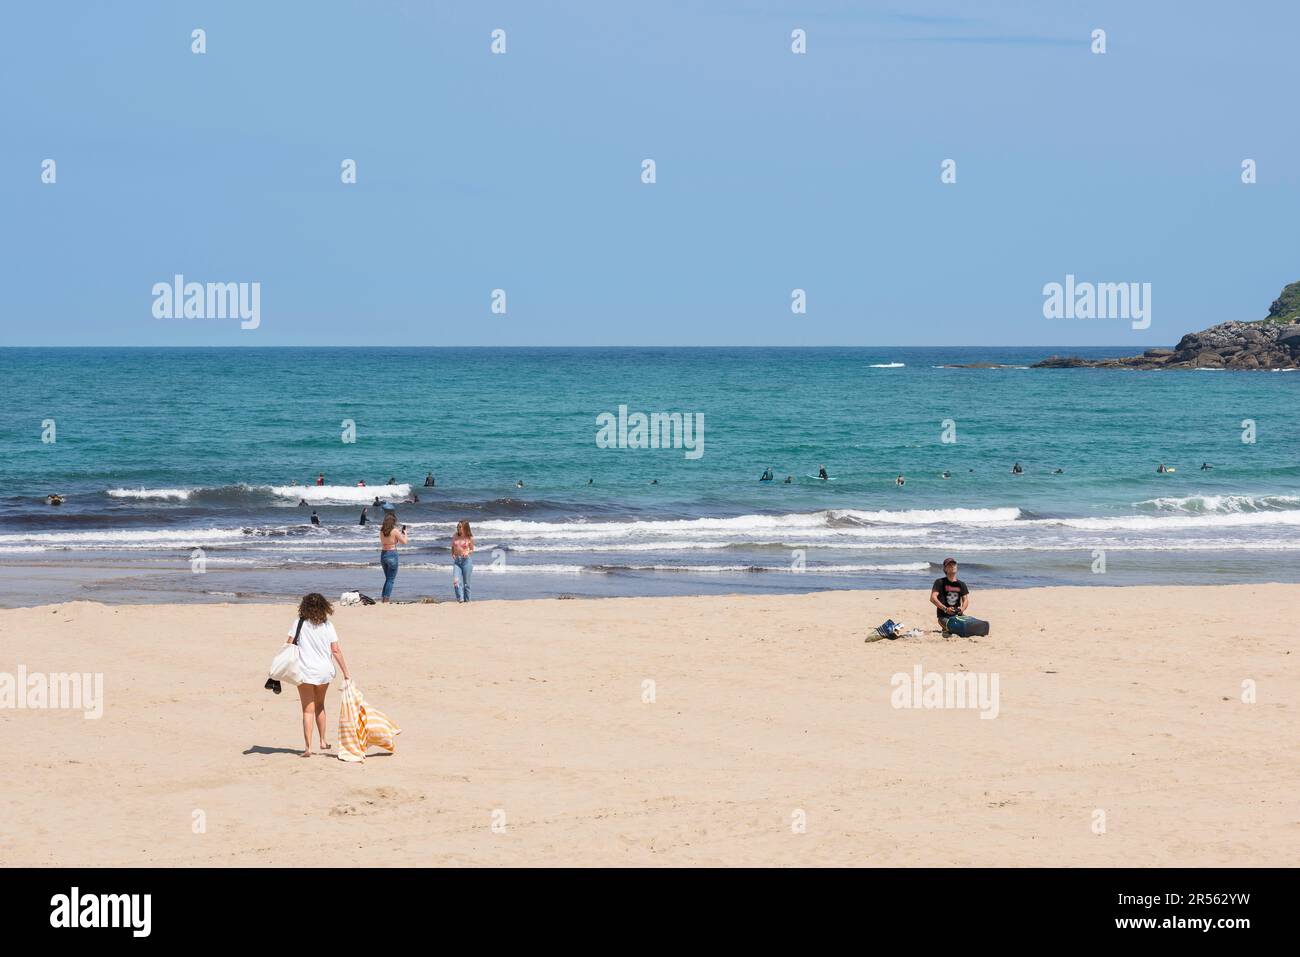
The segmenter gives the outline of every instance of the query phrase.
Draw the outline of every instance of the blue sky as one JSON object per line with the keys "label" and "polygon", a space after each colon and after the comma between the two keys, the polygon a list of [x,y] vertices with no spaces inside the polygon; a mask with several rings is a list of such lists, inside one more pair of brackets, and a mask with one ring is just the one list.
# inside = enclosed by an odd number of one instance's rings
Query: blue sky
{"label": "blue sky", "polygon": [[[1260,319],[1284,283],[1300,279],[1300,127],[1295,121],[1294,46],[1300,11],[1294,3],[780,3],[769,0],[701,2],[223,2],[7,5],[0,17],[2,249],[5,301],[0,345],[1158,345],[1223,319]],[[1070,273],[1082,280],[1151,282],[1153,324],[1142,332],[1119,320],[1045,320],[1042,287]],[[154,319],[151,286],[177,273],[199,282],[261,282],[261,327],[245,332],[233,321]],[[791,314],[791,289],[807,289],[808,314]],[[492,289],[506,289],[507,315],[489,312]],[[358,184],[339,182],[344,158],[357,160]],[[792,29],[807,30],[807,54],[790,53]],[[1258,183],[1241,184],[1242,159],[1257,160]],[[1107,54],[1090,53],[1092,29],[1106,30]],[[658,183],[640,182],[642,159],[656,160]],[[507,54],[489,52],[493,29],[506,30]],[[957,183],[940,183],[940,163],[956,159]],[[191,53],[192,29],[206,29],[207,53]],[[41,183],[41,162],[56,159],[57,184]]]}

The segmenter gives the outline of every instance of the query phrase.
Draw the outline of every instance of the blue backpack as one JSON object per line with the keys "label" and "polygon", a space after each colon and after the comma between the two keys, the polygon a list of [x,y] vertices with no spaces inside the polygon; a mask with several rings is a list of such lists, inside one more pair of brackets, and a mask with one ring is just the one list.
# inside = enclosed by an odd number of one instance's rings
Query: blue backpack
{"label": "blue backpack", "polygon": [[946,625],[949,633],[962,637],[977,637],[988,636],[990,632],[989,622],[966,615],[953,615],[948,618]]}

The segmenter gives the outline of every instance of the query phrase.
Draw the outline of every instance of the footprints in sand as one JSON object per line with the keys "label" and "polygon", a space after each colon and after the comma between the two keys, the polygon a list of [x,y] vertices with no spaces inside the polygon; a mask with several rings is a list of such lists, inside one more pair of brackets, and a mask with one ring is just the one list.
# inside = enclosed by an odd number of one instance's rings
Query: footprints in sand
{"label": "footprints in sand", "polygon": [[363,816],[402,805],[418,803],[427,800],[425,794],[388,786],[358,789],[351,792],[352,802],[336,804],[329,812],[330,816]]}

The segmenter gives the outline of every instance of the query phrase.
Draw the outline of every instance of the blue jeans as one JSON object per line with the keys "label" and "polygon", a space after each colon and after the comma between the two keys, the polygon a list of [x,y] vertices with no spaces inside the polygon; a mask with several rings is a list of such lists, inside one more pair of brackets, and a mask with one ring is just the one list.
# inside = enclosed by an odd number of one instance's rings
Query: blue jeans
{"label": "blue jeans", "polygon": [[383,599],[389,599],[392,593],[395,580],[398,570],[399,561],[396,549],[381,551],[381,558],[380,562],[385,578],[382,594]]}
{"label": "blue jeans", "polygon": [[470,598],[470,582],[472,567],[472,556],[466,556],[453,558],[453,568],[452,572],[453,586],[457,601],[469,602]]}

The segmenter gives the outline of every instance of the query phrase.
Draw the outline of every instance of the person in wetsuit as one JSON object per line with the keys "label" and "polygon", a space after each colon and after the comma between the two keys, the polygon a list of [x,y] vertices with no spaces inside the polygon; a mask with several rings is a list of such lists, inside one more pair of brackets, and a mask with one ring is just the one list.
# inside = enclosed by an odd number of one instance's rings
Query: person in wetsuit
{"label": "person in wetsuit", "polygon": [[368,519],[367,512],[367,507],[363,507],[360,514],[359,521],[359,525],[363,526],[367,524]]}
{"label": "person in wetsuit", "polygon": [[771,467],[768,467],[762,474],[759,480],[765,482],[773,480],[774,476]]}
{"label": "person in wetsuit", "polygon": [[313,511],[311,517],[311,524],[315,526],[320,526],[321,524],[319,517],[316,511]]}
{"label": "person in wetsuit", "polygon": [[431,472],[426,475],[424,482],[424,487],[429,488],[436,487],[436,483],[434,478]]}
{"label": "person in wetsuit", "polygon": [[823,463],[819,469],[818,478],[822,480],[828,480],[829,477],[824,465]]}

